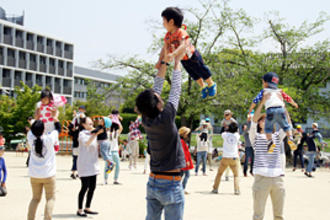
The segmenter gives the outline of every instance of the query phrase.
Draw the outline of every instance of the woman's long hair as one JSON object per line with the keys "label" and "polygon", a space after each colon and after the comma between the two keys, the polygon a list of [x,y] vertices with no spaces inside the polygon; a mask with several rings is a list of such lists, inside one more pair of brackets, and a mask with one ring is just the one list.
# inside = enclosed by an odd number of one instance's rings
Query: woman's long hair
{"label": "woman's long hair", "polygon": [[32,124],[31,129],[32,134],[36,137],[36,140],[34,141],[35,147],[35,151],[38,157],[43,157],[42,152],[43,145],[43,141],[42,141],[41,137],[44,131],[44,124],[41,120],[37,120]]}

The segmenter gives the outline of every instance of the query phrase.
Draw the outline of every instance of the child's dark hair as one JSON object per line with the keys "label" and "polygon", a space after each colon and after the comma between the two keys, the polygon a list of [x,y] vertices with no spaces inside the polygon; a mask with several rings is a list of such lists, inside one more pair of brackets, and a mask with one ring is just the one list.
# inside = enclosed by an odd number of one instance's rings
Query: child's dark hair
{"label": "child's dark hair", "polygon": [[27,121],[31,121],[33,118],[34,117],[30,116],[27,118]]}
{"label": "child's dark hair", "polygon": [[119,114],[119,111],[115,109],[116,110],[112,110],[112,114]]}
{"label": "child's dark hair", "polygon": [[228,127],[228,132],[232,133],[236,133],[238,130],[238,124],[234,122],[230,123],[230,125]]}
{"label": "child's dark hair", "polygon": [[35,151],[38,157],[43,157],[42,152],[43,144],[43,140],[42,142],[41,137],[44,131],[44,124],[41,120],[37,120],[32,124],[31,129],[32,134],[36,137],[36,140],[34,141],[35,147]]}
{"label": "child's dark hair", "polygon": [[158,102],[159,104],[159,100],[158,98],[155,94],[155,91],[151,89],[148,89],[140,93],[136,99],[136,105],[139,112],[149,118],[153,119],[157,117],[160,112],[158,108],[157,107]]}
{"label": "child's dark hair", "polygon": [[181,28],[184,16],[183,15],[182,11],[177,7],[167,7],[161,14],[161,16],[165,18],[168,22],[172,19],[173,19],[175,27]]}
{"label": "child's dark hair", "polygon": [[53,101],[53,95],[51,91],[47,88],[43,89],[41,92],[40,99],[42,99],[46,97],[48,97],[50,101]]}
{"label": "child's dark hair", "polygon": [[79,131],[79,132],[83,130],[84,130],[84,128],[82,124],[85,124],[86,122],[87,117],[83,117],[85,118],[80,118]]}

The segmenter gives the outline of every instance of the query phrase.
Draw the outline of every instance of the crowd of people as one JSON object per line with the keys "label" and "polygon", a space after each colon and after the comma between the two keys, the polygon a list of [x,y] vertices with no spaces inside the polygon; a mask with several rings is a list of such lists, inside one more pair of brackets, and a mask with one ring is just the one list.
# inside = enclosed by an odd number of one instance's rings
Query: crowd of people
{"label": "crowd of people", "polygon": [[[187,33],[181,29],[183,17],[182,12],[177,8],[169,7],[162,12],[163,22],[167,32],[164,45],[157,65],[158,73],[154,80],[154,87],[143,91],[137,96],[135,109],[139,116],[129,124],[129,133],[127,139],[121,140],[120,136],[123,130],[121,122],[122,118],[116,109],[108,115],[93,119],[87,115],[85,106],[80,106],[68,127],[72,142],[72,165],[70,178],[81,180],[81,188],[77,197],[78,202],[76,215],[82,217],[99,214],[91,206],[98,176],[101,172],[98,161],[100,155],[104,162],[103,177],[104,186],[108,184],[109,174],[113,171],[113,185],[122,185],[119,180],[121,162],[129,158],[129,169],[136,169],[139,155],[139,142],[143,137],[138,127],[143,126],[145,131],[148,145],[144,150],[145,163],[143,173],[149,173],[146,196],[147,204],[147,220],[159,220],[164,209],[165,219],[183,220],[185,199],[190,172],[193,168],[197,177],[202,162],[202,175],[207,176],[207,160],[209,167],[209,171],[213,170],[215,160],[220,160],[219,166],[210,193],[218,194],[223,173],[228,180],[228,171],[232,171],[234,178],[234,195],[241,195],[239,180],[242,156],[245,156],[242,173],[246,178],[249,174],[254,177],[253,191],[253,220],[263,220],[267,196],[271,197],[273,204],[274,219],[283,219],[283,212],[285,189],[284,185],[286,144],[293,153],[293,172],[297,169],[298,156],[301,164],[301,169],[307,177],[313,177],[312,173],[316,166],[314,162],[318,149],[315,139],[323,146],[325,145],[317,123],[313,123],[313,131],[309,133],[303,131],[299,124],[294,130],[283,100],[298,108],[293,99],[277,87],[279,79],[276,73],[268,72],[262,77],[262,86],[264,87],[253,101],[248,113],[246,122],[241,127],[234,118],[232,110],[226,110],[221,124],[222,150],[217,146],[213,146],[214,133],[210,118],[204,118],[195,130],[196,136],[196,144],[194,152],[197,156],[195,165],[189,147],[191,129],[183,126],[179,130],[175,123],[181,93],[182,75],[181,64],[200,87],[203,99],[215,96],[217,85],[212,81],[211,73],[198,52],[191,44]],[[46,196],[44,219],[52,219],[52,211],[55,203],[56,173],[56,153],[59,149],[59,134],[61,130],[57,108],[64,100],[60,99],[56,101],[51,91],[44,88],[33,118],[29,118],[30,127],[27,136],[30,152],[27,162],[32,192],[28,213],[28,220],[33,220],[44,189]],[[6,181],[7,171],[3,155],[5,140],[0,133],[0,196],[6,196]],[[162,90],[168,64],[174,60],[174,65],[169,96],[167,103],[161,97]],[[308,158],[308,164],[305,171],[304,153]],[[267,113],[261,112],[264,107]],[[241,134],[244,138],[244,142],[241,141]],[[84,205],[85,194],[87,199]]]}

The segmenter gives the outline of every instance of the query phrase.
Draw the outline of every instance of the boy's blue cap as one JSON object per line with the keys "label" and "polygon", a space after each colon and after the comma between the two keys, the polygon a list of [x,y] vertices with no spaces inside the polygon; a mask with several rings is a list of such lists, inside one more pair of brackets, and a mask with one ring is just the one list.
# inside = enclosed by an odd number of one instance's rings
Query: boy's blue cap
{"label": "boy's blue cap", "polygon": [[112,123],[111,119],[107,117],[103,117],[104,121],[105,128],[110,128]]}
{"label": "boy's blue cap", "polygon": [[205,121],[208,122],[210,121],[210,118],[205,118]]}
{"label": "boy's blue cap", "polygon": [[263,77],[263,80],[269,84],[267,85],[271,88],[277,88],[278,82],[279,82],[279,78],[277,74],[274,72],[270,72],[266,73]]}

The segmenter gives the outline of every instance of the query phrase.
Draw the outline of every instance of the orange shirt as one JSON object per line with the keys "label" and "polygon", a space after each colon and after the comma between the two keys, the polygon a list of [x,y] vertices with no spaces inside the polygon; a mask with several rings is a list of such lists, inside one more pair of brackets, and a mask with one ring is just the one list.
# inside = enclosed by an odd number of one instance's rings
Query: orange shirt
{"label": "orange shirt", "polygon": [[[168,51],[172,53],[172,52],[180,46],[180,42],[183,40],[188,40],[189,36],[186,31],[180,28],[179,28],[173,33],[167,32],[164,39],[165,45],[167,45],[167,47]],[[187,52],[185,56],[184,56],[182,60],[187,60],[191,57],[195,50],[194,46],[190,43],[189,42],[189,47],[187,48]]]}

